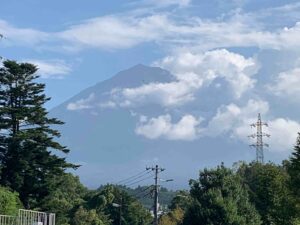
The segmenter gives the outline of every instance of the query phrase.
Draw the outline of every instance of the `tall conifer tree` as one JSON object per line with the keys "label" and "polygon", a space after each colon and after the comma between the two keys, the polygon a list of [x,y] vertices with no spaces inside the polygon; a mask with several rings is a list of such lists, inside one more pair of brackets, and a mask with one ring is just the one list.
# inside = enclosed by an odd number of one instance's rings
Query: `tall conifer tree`
{"label": "tall conifer tree", "polygon": [[28,208],[48,194],[51,181],[54,177],[63,173],[68,168],[75,168],[76,166],[66,162],[65,158],[60,157],[54,153],[54,150],[64,153],[70,152],[66,147],[60,144],[55,140],[61,135],[58,131],[52,128],[53,125],[60,125],[64,123],[55,118],[49,118],[48,113],[44,105],[50,98],[46,97],[44,93],[45,85],[34,81],[39,77],[36,73],[37,67],[28,63],[19,63],[7,60],[0,69],[0,184],[7,186],[20,193],[20,198],[26,208]]}
{"label": "tall conifer tree", "polygon": [[289,162],[288,165],[288,171],[290,175],[291,183],[291,188],[295,195],[296,203],[297,203],[295,208],[296,208],[298,219],[298,224],[300,224],[300,134],[299,132],[296,144],[294,147],[294,152],[293,152]]}
{"label": "tall conifer tree", "polygon": [[290,160],[290,167],[289,171],[291,174],[291,178],[293,182],[293,186],[296,192],[297,193],[298,193],[300,199],[300,132],[296,143],[296,144],[294,148],[294,153],[293,151],[292,156]]}

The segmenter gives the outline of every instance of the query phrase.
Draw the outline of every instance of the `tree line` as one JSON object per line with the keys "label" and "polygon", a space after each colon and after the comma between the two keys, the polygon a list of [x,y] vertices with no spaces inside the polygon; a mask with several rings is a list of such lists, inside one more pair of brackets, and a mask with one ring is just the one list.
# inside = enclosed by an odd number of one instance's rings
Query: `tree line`
{"label": "tree line", "polygon": [[[0,214],[16,214],[19,208],[31,209],[57,213],[57,225],[113,225],[121,223],[131,225],[147,225],[152,223],[152,217],[146,207],[125,188],[112,185],[106,185],[96,190],[89,190],[80,183],[79,178],[67,172],[68,169],[75,169],[79,166],[67,162],[64,155],[68,154],[69,149],[59,143],[60,132],[53,128],[64,123],[56,118],[50,118],[44,104],[51,99],[44,94],[45,84],[38,83],[37,67],[32,64],[6,60],[0,68]],[[269,163],[265,164],[238,162],[231,168],[227,168],[222,164],[215,168],[200,171],[199,178],[190,181],[190,190],[177,191],[169,206],[169,210],[160,217],[160,225],[260,225],[300,225],[300,138],[298,138],[292,155],[280,165]]]}
{"label": "tree line", "polygon": [[272,163],[263,164],[254,162],[248,164],[244,162],[238,163],[232,168],[227,168],[222,164],[216,168],[212,169],[205,169],[201,171],[198,180],[190,180],[190,188],[189,192],[184,192],[176,196],[173,200],[171,206],[171,211],[161,217],[160,225],[238,225],[300,225],[300,182],[299,177],[300,169],[299,165],[300,159],[300,139],[298,138],[294,153],[290,160],[286,160],[280,165],[276,165]]}

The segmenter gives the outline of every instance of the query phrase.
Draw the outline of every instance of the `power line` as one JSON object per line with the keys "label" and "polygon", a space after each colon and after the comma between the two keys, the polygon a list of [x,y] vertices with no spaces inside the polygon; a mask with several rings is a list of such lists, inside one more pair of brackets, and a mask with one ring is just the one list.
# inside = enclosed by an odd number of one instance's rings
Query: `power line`
{"label": "power line", "polygon": [[127,181],[133,178],[135,178],[135,177],[147,172],[148,171],[142,171],[134,175],[127,178],[121,180],[116,183],[117,184],[124,183],[122,182]]}
{"label": "power line", "polygon": [[137,180],[145,176],[151,172],[149,171],[147,171],[147,172],[138,176],[123,183],[123,185],[128,185],[128,183],[132,183],[132,182]]}
{"label": "power line", "polygon": [[150,178],[153,178],[153,175],[152,175],[150,176],[149,176],[145,178],[134,182],[126,185],[126,186],[130,186],[141,182]]}
{"label": "power line", "polygon": [[[153,188],[152,184],[151,186],[149,186],[145,188],[141,191],[137,193],[134,193],[133,196],[139,198],[141,197],[139,195],[144,193],[151,188]],[[147,193],[147,195],[149,194],[151,193]]]}
{"label": "power line", "polygon": [[152,196],[149,196],[151,193],[150,191],[149,193],[147,193],[142,196],[137,197],[138,199],[142,199],[148,196],[151,197]]}

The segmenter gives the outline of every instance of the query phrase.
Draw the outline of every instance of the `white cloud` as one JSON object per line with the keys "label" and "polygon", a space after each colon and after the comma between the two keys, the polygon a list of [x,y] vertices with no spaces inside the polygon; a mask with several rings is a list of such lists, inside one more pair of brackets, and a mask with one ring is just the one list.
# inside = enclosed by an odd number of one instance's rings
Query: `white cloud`
{"label": "white cloud", "polygon": [[189,141],[194,140],[198,135],[201,129],[197,126],[200,124],[201,120],[197,120],[194,116],[190,115],[185,115],[176,123],[172,123],[172,119],[170,115],[166,114],[167,115],[162,115],[156,118],[147,119],[146,117],[142,118],[136,129],[136,134],[144,136],[150,139],[155,139],[162,138],[170,140],[180,140]]}
{"label": "white cloud", "polygon": [[[268,127],[264,126],[263,129],[264,133],[270,134],[270,138],[264,138],[265,143],[269,144],[269,148],[265,148],[269,151],[274,152],[288,152],[292,151],[294,145],[295,145],[298,134],[300,131],[300,123],[287,118],[277,118],[265,121],[268,123]],[[249,123],[240,124],[240,125],[234,129],[235,135],[246,143],[254,143],[256,139],[247,139],[247,137],[251,132],[254,134],[256,133],[256,129],[250,129]],[[249,120],[249,121],[253,122],[257,120],[257,118]]]}
{"label": "white cloud", "polygon": [[239,47],[258,47],[264,49],[288,49],[293,50],[300,47],[300,43],[296,41],[300,38],[300,23],[296,23],[294,26],[281,28],[273,31],[269,31],[263,27],[258,26],[256,21],[249,16],[237,14],[226,20],[204,20],[199,17],[187,17],[173,18],[170,14],[164,13],[157,14],[157,13],[138,15],[128,13],[124,15],[112,15],[94,18],[79,23],[69,27],[65,30],[57,33],[49,34],[53,38],[64,39],[66,48],[78,50],[86,48],[115,49],[119,49],[130,48],[143,43],[152,42],[162,44],[166,48],[173,49],[181,46],[195,49],[208,50],[216,48]]}
{"label": "white cloud", "polygon": [[[196,49],[207,50],[218,48],[237,47],[253,47],[277,49],[287,49],[292,50],[300,48],[300,43],[297,41],[300,37],[300,23],[295,23],[294,26],[269,30],[263,25],[264,21],[259,23],[255,15],[238,12],[222,19],[205,19],[195,16],[189,16],[175,15],[171,13],[150,10],[140,14],[133,11],[124,13],[93,18],[79,22],[60,31],[54,32],[45,32],[29,28],[18,28],[0,19],[0,31],[7,37],[7,41],[4,42],[17,45],[20,44],[39,47],[43,44],[43,49],[53,49],[57,50],[58,46],[64,50],[81,50],[87,48],[96,48],[108,50],[130,48],[139,44],[151,42],[162,44],[165,48],[170,49],[184,47]],[[155,1],[157,5],[173,5],[186,6],[190,4],[190,0],[165,0],[163,1]]]}
{"label": "white cloud", "polygon": [[196,92],[204,86],[202,85],[208,85],[217,78],[221,77],[228,81],[232,88],[235,97],[239,98],[245,92],[254,86],[255,81],[252,77],[256,72],[258,67],[254,59],[250,58],[247,59],[241,55],[222,49],[220,50],[209,51],[202,54],[182,53],[175,56],[169,56],[160,61],[155,63],[156,66],[160,66],[169,70],[175,75],[176,81],[165,83],[153,83],[147,84],[134,88],[115,89],[111,91],[111,97],[110,101],[121,107],[136,107],[148,104],[157,104],[166,107],[174,107],[183,105],[194,100]]}
{"label": "white cloud", "polygon": [[251,77],[257,72],[258,66],[253,58],[246,58],[239,54],[230,52],[224,49],[209,51],[202,53],[180,52],[174,56],[169,56],[160,61],[155,63],[157,65],[170,71],[177,76],[178,80],[185,80],[194,77],[193,80],[197,79],[202,81],[205,83],[209,83],[219,77],[225,78],[233,89],[235,96],[238,98],[246,91],[254,86],[255,80]]}
{"label": "white cloud", "polygon": [[138,18],[127,16],[109,16],[94,18],[83,22],[83,23],[69,27],[68,29],[58,34],[63,39],[72,44],[71,48],[74,47],[76,48],[93,47],[105,49],[116,49],[129,48],[141,43],[160,40],[166,33],[165,28],[169,26],[169,21],[165,15],[153,15]]}
{"label": "white cloud", "polygon": [[[262,118],[264,121],[269,112],[269,106],[267,102],[259,100],[249,100],[246,106],[240,107],[234,104],[230,104],[219,109],[215,117],[210,121],[208,126],[206,132],[209,136],[217,136],[221,134],[229,134],[233,138],[237,138],[243,141],[248,144],[255,140],[248,139],[249,135],[256,132],[256,130],[251,129],[250,124],[257,121],[257,114],[260,113],[262,114]],[[281,152],[290,151],[295,143],[297,135],[300,130],[300,123],[289,119],[280,118],[277,118],[265,121],[269,124],[269,127],[263,127],[265,133],[268,133],[272,136],[264,141],[270,145],[268,150],[274,152]]]}
{"label": "white cloud", "polygon": [[112,92],[112,97],[115,101],[119,102],[119,106],[124,107],[133,107],[151,103],[158,104],[162,106],[170,107],[175,106],[181,105],[194,99],[193,92],[201,85],[200,83],[194,84],[188,82],[182,81],[175,81],[177,82],[163,83],[154,83],[146,84],[136,88],[126,88],[116,91]]}
{"label": "white cloud", "polygon": [[72,70],[71,66],[67,64],[62,60],[47,60],[47,61],[35,59],[29,59],[27,60],[23,60],[24,62],[28,62],[33,64],[37,66],[39,68],[38,69],[37,73],[43,78],[58,78],[58,79],[62,78],[70,73]]}
{"label": "white cloud", "polygon": [[174,5],[176,5],[180,7],[185,7],[190,5],[191,1],[192,0],[146,0],[142,1],[142,4],[147,5],[153,5],[157,7],[166,7]]}
{"label": "white cloud", "polygon": [[[246,137],[250,134],[248,132],[250,131],[248,128],[250,128],[249,124],[256,120],[258,113],[265,115],[269,110],[269,106],[267,102],[260,100],[256,100],[250,99],[244,107],[240,107],[235,104],[230,104],[219,108],[215,116],[211,120],[208,125],[207,132],[209,136],[215,136],[226,133],[230,133],[232,136],[236,136],[246,141]],[[247,129],[247,133],[245,133],[243,129],[246,125]]]}
{"label": "white cloud", "polygon": [[79,101],[69,103],[67,106],[67,109],[72,111],[86,109],[90,109],[94,107],[95,103],[94,104],[96,97],[94,93],[93,93],[91,94],[87,97],[88,98],[77,100]]}
{"label": "white cloud", "polygon": [[270,150],[281,152],[289,150],[292,150],[294,145],[296,144],[296,140],[298,135],[298,132],[300,132],[300,123],[297,122],[289,119],[281,118],[277,118],[277,119],[269,121],[269,131],[268,131],[271,135],[271,136],[270,140],[268,140],[270,144]]}
{"label": "white cloud", "polygon": [[289,71],[287,71],[280,73],[279,74],[276,79],[274,84],[270,86],[269,85],[269,90],[280,96],[284,96],[288,97],[292,101],[296,99],[299,100],[300,98],[300,68],[296,68]]}
{"label": "white cloud", "polygon": [[42,42],[42,41],[46,41],[50,38],[51,34],[33,29],[29,28],[19,28],[14,26],[3,20],[0,20],[0,31],[4,38],[1,42],[7,45],[22,45],[33,46]]}

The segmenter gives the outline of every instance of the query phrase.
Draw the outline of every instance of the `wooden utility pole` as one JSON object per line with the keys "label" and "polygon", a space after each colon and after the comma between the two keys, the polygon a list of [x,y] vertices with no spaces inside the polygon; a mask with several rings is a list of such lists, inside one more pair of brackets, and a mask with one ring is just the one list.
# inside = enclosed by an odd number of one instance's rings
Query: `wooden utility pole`
{"label": "wooden utility pole", "polygon": [[155,172],[155,176],[154,181],[155,179],[154,190],[154,203],[153,207],[154,219],[153,223],[154,225],[158,225],[158,204],[159,206],[158,199],[159,186],[158,181],[159,180],[158,177],[159,173],[165,170],[164,168],[160,168],[157,164],[155,167],[147,167],[147,170],[151,170],[150,169]]}

